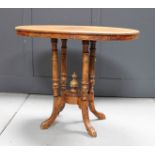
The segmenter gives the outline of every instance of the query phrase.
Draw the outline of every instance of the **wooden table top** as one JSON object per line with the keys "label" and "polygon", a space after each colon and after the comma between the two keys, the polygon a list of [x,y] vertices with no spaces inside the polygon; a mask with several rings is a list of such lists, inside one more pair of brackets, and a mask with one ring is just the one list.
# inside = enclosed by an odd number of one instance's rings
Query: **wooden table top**
{"label": "wooden table top", "polygon": [[138,30],[125,28],[110,27],[92,26],[76,26],[58,25],[29,25],[25,26],[18,26],[15,28],[18,35],[33,37],[53,38],[67,39],[71,39],[90,40],[132,40],[137,38],[140,32]]}

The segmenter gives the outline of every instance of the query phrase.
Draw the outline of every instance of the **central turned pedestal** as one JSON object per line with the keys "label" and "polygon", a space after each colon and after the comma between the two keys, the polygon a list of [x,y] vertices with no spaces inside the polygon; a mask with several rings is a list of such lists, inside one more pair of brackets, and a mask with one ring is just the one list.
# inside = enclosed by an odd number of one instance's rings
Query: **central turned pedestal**
{"label": "central turned pedestal", "polygon": [[[81,88],[79,85],[77,78],[76,72],[74,72],[72,76],[72,80],[70,82],[70,89],[66,90],[67,80],[67,39],[62,39],[61,42],[61,69],[60,74],[61,78],[59,81],[58,60],[57,39],[51,39],[52,51],[52,75],[53,87],[52,85],[54,100],[53,111],[49,119],[48,119],[41,124],[41,128],[45,129],[49,127],[54,121],[58,115],[63,109],[66,103],[78,105],[82,112],[83,121],[89,135],[94,137],[97,135],[89,120],[89,114],[88,112],[90,108],[90,111],[99,119],[105,119],[105,115],[104,114],[97,111],[96,111],[94,103],[94,96],[95,74],[95,62],[96,58],[95,53],[96,47],[96,42],[94,41],[82,41],[82,48],[83,46],[82,55],[82,73]],[[60,84],[59,86],[59,82],[60,80]]]}

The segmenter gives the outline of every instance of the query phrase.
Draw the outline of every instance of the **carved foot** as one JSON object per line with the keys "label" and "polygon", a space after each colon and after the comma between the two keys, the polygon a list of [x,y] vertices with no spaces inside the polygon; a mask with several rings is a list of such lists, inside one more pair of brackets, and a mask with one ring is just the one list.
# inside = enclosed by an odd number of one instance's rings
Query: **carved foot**
{"label": "carved foot", "polygon": [[40,127],[42,128],[40,129],[48,129],[51,124],[50,120],[45,120],[45,121],[41,123]]}
{"label": "carved foot", "polygon": [[79,101],[81,102],[80,106],[82,111],[82,113],[84,124],[89,135],[93,137],[96,137],[97,135],[96,131],[95,130],[92,126],[89,119],[88,106],[88,101]]}
{"label": "carved foot", "polygon": [[93,127],[89,127],[87,130],[88,134],[93,137],[96,137],[97,135],[97,134],[94,128]]}
{"label": "carved foot", "polygon": [[99,120],[103,120],[107,118],[106,117],[105,114],[102,113],[97,111],[95,108],[94,103],[92,102],[90,102],[89,106],[90,110]]}
{"label": "carved foot", "polygon": [[94,100],[94,94],[93,96],[92,94],[91,99],[89,103],[89,106],[90,110],[97,118],[101,120],[106,119],[106,118],[105,114],[102,113],[97,111],[95,107]]}
{"label": "carved foot", "polygon": [[54,100],[53,111],[49,119],[48,119],[41,123],[40,127],[43,129],[46,129],[50,127],[57,117],[60,111],[64,105],[61,99],[61,97],[54,97]]}

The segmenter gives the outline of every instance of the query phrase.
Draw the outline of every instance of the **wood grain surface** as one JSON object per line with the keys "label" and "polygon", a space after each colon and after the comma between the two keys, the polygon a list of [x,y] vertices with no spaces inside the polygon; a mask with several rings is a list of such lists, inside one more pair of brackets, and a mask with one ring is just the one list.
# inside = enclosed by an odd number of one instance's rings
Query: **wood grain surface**
{"label": "wood grain surface", "polygon": [[18,26],[15,28],[17,33],[17,34],[25,36],[34,37],[54,38],[65,39],[71,39],[90,40],[129,40],[136,39],[138,36],[140,32],[138,30],[125,28],[108,27],[92,26],[76,26],[58,25],[29,25],[27,26]]}

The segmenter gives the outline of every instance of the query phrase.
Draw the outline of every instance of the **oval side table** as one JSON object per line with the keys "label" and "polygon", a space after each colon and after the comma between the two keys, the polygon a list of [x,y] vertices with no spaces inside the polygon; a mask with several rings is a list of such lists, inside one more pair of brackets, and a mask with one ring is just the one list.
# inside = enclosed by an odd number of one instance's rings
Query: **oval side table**
{"label": "oval side table", "polygon": [[[96,41],[111,41],[115,40],[124,41],[132,40],[138,38],[139,34],[138,30],[122,28],[107,27],[87,26],[81,26],[47,25],[30,25],[28,26],[18,26],[15,28],[18,35],[30,37],[35,37],[50,38],[51,42],[52,52],[52,59],[51,57],[52,65],[52,83],[53,81],[52,87],[54,99],[53,107],[53,111],[50,117],[41,124],[41,129],[47,129],[55,120],[58,115],[63,109],[66,103],[70,104],[74,104],[78,105],[82,112],[83,121],[87,131],[90,136],[95,137],[97,135],[95,130],[92,126],[89,119],[89,110],[99,119],[105,119],[105,115],[99,112],[95,109],[94,100],[95,71],[95,61],[96,57],[95,53],[96,49]],[[82,41],[82,77],[80,89],[77,79],[77,76],[75,72],[73,73],[72,78],[70,82],[70,87],[71,88],[67,89],[67,59],[66,61],[67,53],[67,39],[77,39]],[[58,61],[58,56],[57,43],[58,39],[61,39],[61,65],[60,78],[59,80]],[[58,84],[60,80],[60,85]],[[60,92],[58,91],[60,87]]]}

